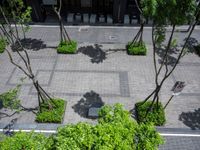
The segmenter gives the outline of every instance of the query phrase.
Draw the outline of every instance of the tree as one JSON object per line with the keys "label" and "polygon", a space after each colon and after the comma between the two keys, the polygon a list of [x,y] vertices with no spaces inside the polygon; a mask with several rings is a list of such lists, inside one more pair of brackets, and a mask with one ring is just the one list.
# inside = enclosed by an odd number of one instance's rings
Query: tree
{"label": "tree", "polygon": [[62,0],[57,0],[57,6],[52,6],[54,11],[56,14],[58,18],[60,29],[60,42],[57,48],[57,52],[60,53],[75,53],[77,49],[77,42],[70,39],[69,35],[66,30],[64,26],[64,24],[61,16]]}
{"label": "tree", "polygon": [[61,15],[62,1],[63,0],[57,0],[57,4],[58,6],[57,7],[53,6],[53,9],[57,16],[59,21],[60,31],[60,41],[62,42],[66,42],[67,41],[71,42],[71,40],[64,26]]}
{"label": "tree", "polygon": [[[167,0],[169,1],[161,0],[157,1],[157,5],[156,12],[153,18],[154,23],[152,27],[152,34],[153,52],[153,56],[155,75],[155,82],[156,86],[155,88],[149,96],[144,100],[142,104],[143,104],[147,101],[153,96],[153,100],[151,105],[147,111],[146,114],[146,117],[150,110],[151,111],[156,101],[157,107],[160,100],[159,98],[159,94],[162,87],[167,78],[170,76],[177,66],[177,65],[182,57],[187,44],[193,32],[196,25],[198,24],[200,16],[200,9],[199,2],[197,6],[197,4],[195,0]],[[173,64],[171,69],[169,68],[168,63],[169,61],[168,56],[172,47],[174,33],[177,25],[181,25],[189,22],[191,16],[194,16],[194,22],[192,22],[191,28],[189,32],[186,37],[186,39],[178,55],[177,56],[176,60]],[[162,46],[163,50],[165,52],[160,65],[159,67],[156,63],[156,49]],[[162,45],[164,45],[166,30],[165,27],[169,23],[172,27],[171,33],[166,45],[164,48]],[[164,71],[164,74],[160,73]]]}
{"label": "tree", "polygon": [[[9,57],[11,63],[23,72],[32,82],[37,92],[38,98],[39,107],[39,111],[41,111],[40,107],[42,103],[47,102],[49,106],[49,109],[52,109],[52,105],[50,104],[49,100],[53,102],[51,97],[49,95],[40,85],[35,75],[32,70],[30,59],[27,51],[22,45],[19,33],[19,28],[17,27],[17,23],[20,23],[22,28],[24,27],[24,22],[29,21],[30,13],[31,13],[30,8],[25,8],[22,0],[6,0],[0,7],[0,12],[3,18],[3,20],[0,24],[0,30],[2,31],[3,35],[1,33],[1,36],[5,36],[7,40],[8,44],[8,45],[5,50],[7,53]],[[10,51],[9,52],[9,47],[15,50],[18,55],[21,59],[23,63],[23,65],[17,64],[14,59]],[[11,26],[11,23],[13,23],[14,27]]]}
{"label": "tree", "polygon": [[144,42],[143,43],[143,38],[144,24],[145,24],[147,19],[151,19],[154,16],[157,4],[157,1],[155,0],[141,0],[139,5],[138,0],[135,0],[135,3],[140,14],[140,28],[138,32],[135,36],[131,43],[131,45],[136,45],[141,46]]}

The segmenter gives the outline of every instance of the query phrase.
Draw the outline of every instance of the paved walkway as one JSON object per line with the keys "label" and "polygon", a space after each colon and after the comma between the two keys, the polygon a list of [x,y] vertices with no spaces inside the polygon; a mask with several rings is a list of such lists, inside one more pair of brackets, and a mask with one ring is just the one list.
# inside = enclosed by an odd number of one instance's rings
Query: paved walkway
{"label": "paved walkway", "polygon": [[[87,112],[87,108],[95,102],[108,104],[121,103],[129,110],[133,109],[136,102],[144,99],[154,88],[154,74],[150,36],[151,30],[146,28],[144,37],[148,47],[148,51],[147,56],[128,56],[124,49],[127,42],[131,40],[133,35],[137,30],[133,28],[112,28],[74,27],[68,29],[72,39],[76,39],[79,43],[79,53],[74,55],[58,55],[53,47],[57,45],[59,37],[58,27],[33,27],[28,35],[29,41],[35,44],[27,44],[35,51],[29,51],[33,71],[37,74],[37,78],[45,89],[54,96],[63,98],[68,102],[64,118],[64,124],[69,123],[76,123],[82,121],[94,123],[95,121],[86,118]],[[181,95],[174,98],[166,110],[167,123],[164,127],[173,128],[179,128],[200,129],[200,80],[199,76],[200,72],[200,58],[195,54],[191,52],[184,57],[176,70],[164,85],[160,98],[165,105],[171,94],[171,88],[176,81],[186,81],[186,86]],[[14,87],[19,83],[20,78],[25,76],[10,63],[5,52],[0,57],[0,93],[4,92],[9,89]],[[29,80],[25,80],[22,87],[20,95],[23,106],[28,107],[38,106],[36,93]],[[18,123],[30,124],[34,125],[34,115],[30,112],[23,112],[8,118],[2,118],[0,121],[1,124],[7,124],[14,120]],[[192,37],[199,39],[200,30],[196,30]],[[178,33],[174,36],[183,38],[183,33]],[[15,57],[17,63],[22,64],[22,61],[17,57]],[[158,52],[157,61],[163,53]],[[174,58],[174,54],[170,58],[173,63]],[[11,113],[7,109],[6,113]],[[185,139],[183,139],[182,144]]]}

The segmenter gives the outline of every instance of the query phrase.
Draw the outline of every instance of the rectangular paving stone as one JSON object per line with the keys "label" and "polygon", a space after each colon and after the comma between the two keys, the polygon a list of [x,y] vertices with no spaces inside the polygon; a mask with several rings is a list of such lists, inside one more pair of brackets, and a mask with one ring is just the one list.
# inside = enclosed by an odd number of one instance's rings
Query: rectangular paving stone
{"label": "rectangular paving stone", "polygon": [[51,84],[49,88],[49,92],[58,93],[73,93],[77,94],[80,93],[84,93],[92,90],[100,94],[116,94],[120,95],[120,87],[119,74],[117,73],[108,73],[98,72],[94,72],[68,71],[55,71],[52,79]]}

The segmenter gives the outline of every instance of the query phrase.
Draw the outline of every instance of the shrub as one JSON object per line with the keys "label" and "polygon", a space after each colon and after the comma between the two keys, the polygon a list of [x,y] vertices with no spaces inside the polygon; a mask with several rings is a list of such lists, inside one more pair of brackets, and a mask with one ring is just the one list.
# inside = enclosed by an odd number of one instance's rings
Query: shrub
{"label": "shrub", "polygon": [[147,117],[146,115],[146,119],[145,117],[147,109],[149,108],[152,103],[152,101],[148,101],[142,105],[140,104],[143,102],[139,102],[135,104],[136,108],[137,118],[139,123],[143,122],[146,123],[152,123],[157,126],[161,126],[165,124],[165,122],[166,122],[164,109],[161,103],[159,101],[158,105],[158,109],[156,103],[153,104],[153,108],[150,113],[148,113]]}
{"label": "shrub", "polygon": [[[65,149],[88,150],[114,150],[112,149],[121,150],[121,149],[128,150],[132,150],[142,146],[145,150],[149,147],[155,147],[162,143],[162,139],[158,133],[156,132],[154,127],[145,124],[140,128],[136,121],[132,119],[129,112],[124,110],[121,105],[118,104],[113,107],[109,106],[105,106],[100,110],[99,115],[100,116],[98,124],[94,126],[86,123],[79,123],[76,125],[69,125],[62,127],[58,129],[58,133],[54,140],[55,140],[55,147],[58,149]],[[142,145],[143,140],[147,142]],[[142,131],[145,127],[146,131]],[[143,135],[148,134],[149,135]]]}
{"label": "shrub", "polygon": [[3,53],[6,47],[6,40],[2,38],[0,38],[0,53]]}
{"label": "shrub", "polygon": [[155,129],[156,128],[152,125],[154,124],[144,124],[142,123],[137,127],[136,132],[136,149],[139,150],[157,150],[159,145],[162,144],[164,144],[164,140]]}
{"label": "shrub", "polygon": [[55,146],[57,149],[61,149],[78,150],[91,150],[94,144],[95,138],[96,140],[96,135],[94,134],[93,129],[94,128],[92,125],[85,123],[79,123],[75,125],[68,125],[64,127],[58,129],[58,133],[54,140],[55,140]]}
{"label": "shrub", "polygon": [[[163,144],[163,140],[155,129],[153,125],[143,124],[138,124],[132,117],[131,119],[130,113],[124,110],[121,105],[118,104],[112,107],[110,106],[105,106],[101,109],[99,113],[100,117],[98,125],[93,125],[86,123],[79,123],[75,125],[67,125],[63,127],[58,128],[58,132],[53,136],[47,139],[39,135],[39,137],[32,142],[34,135],[33,137],[26,133],[23,133],[22,137],[18,137],[13,143],[12,141],[13,137],[10,138],[9,142],[5,142],[5,139],[0,143],[9,149],[11,145],[15,146],[16,141],[18,146],[19,144],[19,148],[12,148],[17,150],[20,149],[36,149],[40,150],[41,148],[46,149],[55,150],[53,149],[68,150],[136,150],[136,149],[140,150],[144,149],[149,150],[154,150],[158,148],[159,144]],[[27,147],[21,147],[21,145],[25,146]]]}
{"label": "shrub", "polygon": [[0,101],[5,109],[6,108],[13,110],[14,109],[19,109],[20,107],[20,100],[18,98],[18,94],[21,86],[19,84],[16,88],[12,89],[7,92],[4,93],[0,95]]}
{"label": "shrub", "polygon": [[41,111],[37,113],[36,117],[36,121],[42,123],[61,123],[62,121],[63,115],[65,111],[65,101],[61,99],[53,99],[51,102],[49,99],[49,103],[52,105],[52,109],[49,109],[49,106],[47,102],[41,104]]}
{"label": "shrub", "polygon": [[70,41],[72,42],[66,41],[61,41],[57,48],[57,52],[59,53],[68,54],[72,54],[76,53],[77,47],[77,42],[75,41]]}
{"label": "shrub", "polygon": [[49,138],[46,138],[43,134],[33,133],[34,132],[28,133],[23,132],[19,132],[15,134],[11,137],[6,137],[1,141],[0,142],[0,149],[3,150],[34,150],[40,150],[49,149],[51,146],[53,141]]}
{"label": "shrub", "polygon": [[102,149],[110,149],[108,150],[117,149],[121,149],[130,150],[135,149],[134,137],[135,135],[135,130],[137,126],[137,122],[131,118],[130,113],[127,111],[123,109],[122,105],[118,104],[116,104],[116,105],[112,107],[107,105],[102,108],[99,112],[99,124],[95,127],[95,132],[97,136],[98,137],[95,145],[95,149],[101,150]]}
{"label": "shrub", "polygon": [[132,42],[129,42],[127,45],[127,53],[130,55],[146,55],[147,49],[145,43],[142,43],[136,42],[132,44]]}
{"label": "shrub", "polygon": [[196,46],[195,47],[196,52],[200,57],[200,44]]}

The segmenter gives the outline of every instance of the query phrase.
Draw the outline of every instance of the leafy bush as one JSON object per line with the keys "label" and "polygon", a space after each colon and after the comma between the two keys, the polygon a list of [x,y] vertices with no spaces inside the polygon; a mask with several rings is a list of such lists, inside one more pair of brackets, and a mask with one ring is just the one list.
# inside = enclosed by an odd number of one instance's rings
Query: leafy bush
{"label": "leafy bush", "polygon": [[31,133],[20,132],[15,134],[11,137],[7,137],[1,141],[0,142],[0,149],[3,150],[39,150],[50,149],[53,141],[49,138],[47,138],[42,134],[35,133],[31,132]]}
{"label": "leafy bush", "polygon": [[164,140],[155,129],[156,128],[152,125],[154,124],[145,124],[141,123],[136,130],[136,149],[139,150],[157,150],[159,145],[162,144],[164,144]]}
{"label": "leafy bush", "polygon": [[57,52],[59,53],[68,54],[72,54],[76,53],[77,47],[77,42],[75,41],[70,41],[72,42],[66,41],[61,41],[57,48]]}
{"label": "leafy bush", "polygon": [[16,88],[12,89],[7,92],[4,93],[0,95],[0,101],[5,109],[6,108],[13,110],[14,109],[19,109],[20,107],[20,100],[18,98],[18,94],[21,86],[19,84]]}
{"label": "leafy bush", "polygon": [[145,43],[142,43],[136,42],[132,44],[132,42],[129,42],[127,45],[127,53],[130,55],[146,55],[147,49]]}
{"label": "leafy bush", "polygon": [[49,103],[53,106],[52,107],[50,110],[49,105],[47,102],[41,104],[41,111],[37,113],[36,117],[36,121],[42,123],[61,123],[62,121],[63,116],[65,109],[65,101],[61,99],[53,99],[51,102],[49,99]]}
{"label": "leafy bush", "polygon": [[133,140],[134,138],[135,130],[137,126],[137,125],[136,121],[132,119],[129,112],[123,109],[122,105],[118,104],[112,107],[110,106],[104,106],[99,112],[99,123],[96,127],[95,130],[95,134],[96,132],[98,138],[95,145],[95,148],[99,150],[104,149],[120,149],[131,150],[135,148],[135,144]]}
{"label": "leafy bush", "polygon": [[76,150],[91,150],[94,144],[96,138],[97,138],[93,131],[94,130],[92,125],[85,123],[79,123],[76,125],[68,125],[64,127],[58,129],[58,133],[54,140],[55,140],[55,145],[54,145],[57,149]]}
{"label": "leafy bush", "polygon": [[105,106],[101,109],[99,113],[100,117],[98,125],[93,125],[86,123],[79,123],[75,125],[67,125],[63,127],[58,128],[58,132],[53,136],[46,138],[41,135],[30,134],[24,133],[20,133],[20,136],[8,137],[8,139],[1,142],[0,149],[12,149],[16,150],[20,149],[45,149],[52,150],[56,149],[65,150],[109,150],[155,150],[158,148],[159,144],[163,144],[163,139],[156,131],[153,125],[143,124],[139,124],[130,116],[129,112],[124,110],[121,105],[117,104],[114,106]]}
{"label": "leafy bush", "polygon": [[1,38],[0,39],[0,53],[3,53],[6,47],[6,43],[7,44],[5,39]]}
{"label": "leafy bush", "polygon": [[200,57],[200,44],[196,46],[195,47],[196,52]]}
{"label": "leafy bush", "polygon": [[[162,139],[153,126],[148,125],[144,124],[141,128],[136,121],[132,119],[128,111],[124,110],[121,105],[117,104],[113,107],[109,106],[105,106],[100,110],[99,114],[100,118],[98,119],[99,123],[95,126],[85,123],[80,123],[76,125],[69,125],[62,127],[58,129],[58,133],[54,140],[55,140],[55,147],[58,149],[65,149],[88,150],[114,150],[112,149],[120,150],[124,149],[125,150],[132,150],[142,146],[145,150],[149,147],[155,147],[162,143]],[[143,140],[147,142],[142,145]],[[148,131],[141,131],[145,128]],[[144,133],[149,133],[146,135],[142,134]]]}
{"label": "leafy bush", "polygon": [[158,105],[158,109],[156,103],[153,104],[153,108],[150,113],[148,113],[147,117],[146,115],[146,119],[145,117],[147,109],[149,109],[149,108],[152,103],[152,101],[147,101],[147,102],[142,105],[141,106],[142,102],[140,102],[136,103],[136,110],[138,121],[140,124],[141,122],[148,123],[152,123],[157,126],[161,126],[165,124],[166,120],[165,117],[165,113],[162,105],[159,101]]}

